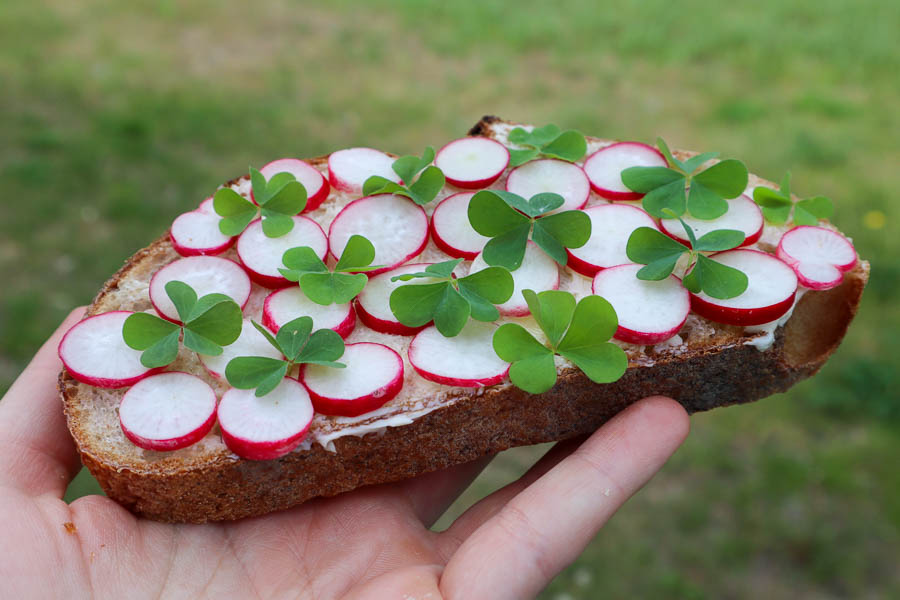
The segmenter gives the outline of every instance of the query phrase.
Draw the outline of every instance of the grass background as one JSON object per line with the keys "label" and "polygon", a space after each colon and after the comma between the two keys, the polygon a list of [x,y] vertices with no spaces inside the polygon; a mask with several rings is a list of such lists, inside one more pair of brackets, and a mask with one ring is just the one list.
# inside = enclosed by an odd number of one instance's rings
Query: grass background
{"label": "grass background", "polygon": [[[0,4],[0,281],[0,392],[4,391],[70,308],[86,302],[131,253],[161,234],[175,215],[194,206],[219,183],[278,156],[315,156],[350,145],[370,145],[405,154],[461,136],[483,114],[570,127],[605,137],[651,141],[660,134],[675,146],[722,152],[743,159],[753,172],[777,181],[789,168],[799,194],[828,194],[837,204],[836,221],[872,264],[872,282],[848,339],[819,376],[782,395],[751,405],[694,416],[692,436],[660,475],[616,516],[576,562],[549,586],[545,598],[877,598],[900,597],[897,557],[900,553],[900,312],[896,299],[900,274],[898,213],[900,105],[900,4],[874,0],[759,0],[753,3],[648,0],[627,2],[431,2],[392,0],[361,2],[113,1],[7,0]],[[444,523],[474,500],[517,476],[542,449],[526,448],[502,454],[450,512]],[[73,496],[93,489],[89,478],[80,476],[69,493]]]}

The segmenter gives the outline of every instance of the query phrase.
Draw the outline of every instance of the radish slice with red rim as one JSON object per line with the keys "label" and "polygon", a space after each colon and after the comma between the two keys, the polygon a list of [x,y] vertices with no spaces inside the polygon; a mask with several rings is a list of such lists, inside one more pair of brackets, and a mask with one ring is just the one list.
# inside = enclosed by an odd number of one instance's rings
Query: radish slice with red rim
{"label": "radish slice with red rim", "polygon": [[614,307],[618,320],[618,328],[613,337],[622,341],[634,344],[647,345],[660,343],[676,335],[685,322],[690,310],[690,294],[673,274],[660,281],[645,281],[638,279],[636,274],[644,265],[624,264],[605,269],[597,273],[593,280],[592,289],[594,294],[604,298]]}
{"label": "radish slice with red rim", "polygon": [[296,284],[282,276],[278,269],[284,267],[283,256],[286,251],[292,248],[306,246],[312,248],[318,257],[324,260],[327,253],[327,239],[321,227],[314,220],[301,216],[293,216],[294,226],[291,231],[282,236],[274,238],[267,237],[263,231],[260,219],[252,222],[238,238],[236,247],[239,258],[253,281],[267,288],[279,288]]}
{"label": "radish slice with red rim", "polygon": [[392,166],[395,159],[380,151],[369,148],[351,148],[333,152],[328,159],[329,183],[337,190],[349,193],[361,193],[365,180],[374,175],[380,176],[392,181],[400,183],[399,176],[393,171]]}
{"label": "radish slice with red rim", "polygon": [[[285,172],[292,174],[298,182],[304,186],[307,194],[307,204],[302,212],[309,212],[317,209],[328,196],[330,187],[328,182],[319,171],[303,160],[292,158],[283,158],[270,162],[258,170],[268,180],[278,173]],[[251,190],[251,199],[255,201]]]}
{"label": "radish slice with red rim", "polygon": [[444,174],[447,182],[464,189],[480,189],[486,187],[498,179],[508,165],[510,158],[510,153],[504,145],[492,139],[483,137],[466,137],[448,143],[437,152],[434,163]]}
{"label": "radish slice with red rim", "polygon": [[494,385],[503,381],[509,369],[509,364],[499,358],[494,351],[492,343],[493,335],[497,328],[495,324],[469,320],[459,335],[449,338],[443,336],[433,325],[419,332],[409,346],[408,353],[410,364],[423,378],[444,385],[467,387],[478,387]]}
{"label": "radish slice with red rim", "polygon": [[119,409],[120,425],[127,438],[141,448],[159,451],[170,451],[190,446],[205,437],[215,424],[216,406],[216,395],[213,389],[199,377],[184,372],[165,372],[144,379],[137,383],[124,394]]}
{"label": "radish slice with red rim", "polygon": [[790,266],[797,275],[800,282],[805,287],[816,290],[824,290],[838,286],[842,282],[844,272],[851,270],[857,262],[856,252],[850,241],[840,234],[827,228],[815,226],[799,226],[784,234],[777,248],[777,256]]}
{"label": "radish slice with red rim", "polygon": [[152,277],[149,287],[150,300],[159,315],[176,323],[180,322],[176,308],[165,291],[165,285],[171,281],[180,281],[190,286],[196,293],[200,297],[213,293],[219,293],[230,297],[242,308],[250,297],[251,282],[244,270],[236,263],[225,258],[206,256],[193,256],[179,259],[163,267]]}
{"label": "radish slice with red rim", "polygon": [[236,341],[229,345],[223,347],[223,353],[215,356],[198,354],[200,360],[211,375],[216,378],[220,378],[224,376],[226,365],[234,358],[244,356],[257,356],[282,359],[281,353],[269,343],[267,339],[253,326],[250,320],[244,319],[240,335]]}
{"label": "radish slice with red rim", "polygon": [[[746,237],[740,246],[748,246],[757,242],[763,233],[764,225],[764,220],[761,210],[753,200],[745,195],[741,195],[736,198],[725,200],[728,204],[728,211],[717,219],[707,220],[698,219],[686,213],[682,218],[693,231],[697,239],[712,231],[725,229],[741,231]],[[690,247],[691,245],[683,226],[677,219],[661,219],[660,228],[662,232]]]}
{"label": "radish slice with red rim", "polygon": [[627,204],[604,204],[590,207],[583,210],[591,218],[591,235],[587,243],[579,248],[567,249],[569,259],[567,265],[575,271],[587,277],[592,277],[602,269],[631,262],[626,253],[627,242],[634,230],[641,227],[658,228],[652,217],[642,209]]}
{"label": "radish slice with red rim", "polygon": [[641,199],[643,194],[632,191],[622,182],[621,175],[622,171],[631,167],[667,167],[666,158],[656,149],[640,142],[618,142],[602,148],[591,155],[584,161],[584,171],[590,181],[591,188],[600,196],[609,200],[618,201],[628,201]]}
{"label": "radish slice with red rim", "polygon": [[281,326],[288,322],[303,316],[312,317],[314,329],[332,329],[343,337],[347,337],[355,328],[356,316],[350,303],[323,305],[318,304],[307,298],[299,287],[291,287],[273,292],[265,299],[263,307],[263,325],[272,331],[277,333]]}
{"label": "radish slice with red rim", "polygon": [[220,217],[216,213],[211,214],[199,209],[194,211],[183,213],[174,220],[170,228],[170,237],[174,250],[183,256],[210,255],[217,255],[223,253],[234,243],[234,238],[223,234],[219,228]]}
{"label": "radish slice with red rim", "polygon": [[196,210],[196,211],[204,213],[218,216],[214,208],[214,197],[209,197],[202,201]]}
{"label": "radish slice with red rim", "polygon": [[407,281],[391,281],[391,277],[422,271],[432,263],[421,263],[402,266],[370,278],[367,284],[356,300],[357,313],[361,321],[369,328],[382,333],[411,336],[424,329],[427,325],[419,327],[409,327],[399,322],[394,315],[390,307],[390,295],[398,287],[404,285],[420,285],[434,283],[428,278],[418,278]]}
{"label": "radish slice with red rim", "polygon": [[468,218],[468,204],[475,192],[461,192],[447,197],[435,207],[431,220],[432,238],[435,243],[442,251],[455,258],[462,258],[468,260],[474,259],[481,251],[490,238],[483,236],[475,231]]}
{"label": "radish slice with red rim", "polygon": [[124,322],[133,313],[129,311],[113,311],[89,317],[75,324],[63,337],[58,348],[59,357],[67,370],[77,381],[101,388],[116,388],[127,387],[163,368],[149,369],[141,364],[140,359],[142,352],[130,348],[125,342],[122,333]]}
{"label": "radish slice with red rim", "polygon": [[316,412],[321,414],[351,417],[362,415],[379,408],[398,394],[403,387],[404,375],[403,359],[393,349],[378,343],[363,342],[346,345],[340,361],[346,368],[334,368],[320,365],[306,364],[301,369],[300,379],[309,392]]}
{"label": "radish slice with red rim", "polygon": [[[511,272],[514,285],[514,292],[508,301],[496,306],[501,314],[511,316],[524,316],[531,313],[522,293],[523,289],[530,289],[536,292],[559,289],[559,270],[556,262],[552,259],[533,242],[529,241],[527,245],[522,264],[519,268]],[[469,273],[473,273],[486,269],[488,265],[479,254],[472,263]]]}
{"label": "radish slice with red rim", "polygon": [[382,273],[406,262],[421,253],[425,248],[428,238],[428,220],[425,211],[409,199],[399,195],[382,194],[359,199],[350,203],[341,210],[332,223],[328,234],[329,250],[336,259],[341,255],[349,239],[354,235],[363,235],[374,245],[375,253],[374,265],[385,265],[381,268],[369,271],[370,275]]}
{"label": "radish slice with red rim", "polygon": [[590,185],[587,177],[579,165],[556,159],[539,159],[524,164],[512,170],[509,174],[506,184],[506,190],[527,199],[539,193],[555,193],[561,195],[564,199],[564,204],[553,212],[583,208],[589,199],[590,191]]}
{"label": "radish slice with red rim", "polygon": [[761,251],[746,249],[738,249],[718,253],[710,257],[716,261],[739,270],[748,276],[748,286],[745,292],[734,298],[724,300],[713,298],[702,292],[698,294],[691,294],[691,305],[694,312],[713,321],[732,325],[749,326],[761,325],[778,319],[788,312],[794,303],[798,281],[794,271],[786,264],[774,256]]}
{"label": "radish slice with red rim", "polygon": [[253,460],[266,460],[278,458],[285,455],[298,446],[306,436],[314,415],[314,411],[308,392],[299,381],[286,377],[271,393],[256,398],[254,390],[229,389],[222,397],[217,410],[217,415],[224,442],[231,451],[243,458]]}

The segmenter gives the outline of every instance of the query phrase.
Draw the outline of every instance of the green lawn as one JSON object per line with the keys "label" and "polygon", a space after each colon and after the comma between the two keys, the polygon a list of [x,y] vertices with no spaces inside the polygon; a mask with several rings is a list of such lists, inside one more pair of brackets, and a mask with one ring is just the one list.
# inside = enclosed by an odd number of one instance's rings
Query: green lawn
{"label": "green lawn", "polygon": [[[882,0],[716,3],[651,0],[624,2],[430,2],[391,0],[322,3],[141,1],[132,3],[5,0],[0,6],[0,174],[4,217],[0,222],[0,393],[7,388],[39,345],[72,306],[87,303],[105,279],[133,252],[160,234],[176,214],[194,206],[224,180],[279,156],[312,156],[350,145],[370,145],[407,153],[460,136],[483,114],[564,126],[607,137],[651,140],[660,134],[675,146],[718,151],[743,159],[754,172],[775,180],[791,169],[798,193],[830,195],[837,205],[836,221],[872,263],[872,282],[848,340],[818,377],[777,398],[694,417],[692,436],[666,469],[613,520],[576,563],[549,587],[546,598],[640,597],[645,598],[880,598],[900,595],[896,558],[900,553],[900,387],[899,228],[900,133],[900,4]],[[461,501],[468,502],[520,474],[537,450],[521,449],[498,458]]]}

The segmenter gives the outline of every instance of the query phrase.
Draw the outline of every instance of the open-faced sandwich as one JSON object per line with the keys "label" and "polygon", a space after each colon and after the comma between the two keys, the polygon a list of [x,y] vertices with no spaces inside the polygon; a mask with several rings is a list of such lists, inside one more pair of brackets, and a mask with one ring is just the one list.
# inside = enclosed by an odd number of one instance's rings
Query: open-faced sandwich
{"label": "open-faced sandwich", "polygon": [[839,344],[857,308],[869,271],[847,238],[828,222],[832,204],[824,197],[801,199],[790,192],[788,177],[779,187],[753,175],[737,160],[633,142],[612,142],[549,126],[536,128],[485,117],[463,138],[417,156],[396,157],[370,148],[351,148],[313,159],[281,158],[224,185],[192,211],[175,218],[168,233],[133,256],[104,286],[81,321],[62,339],[60,387],[69,426],[85,464],[111,498],[147,518],[173,522],[204,522],[257,515],[370,484],[400,480],[517,446],[563,439],[592,431],[624,407],[650,394],[670,395],[692,412],[763,398],[815,373]]}

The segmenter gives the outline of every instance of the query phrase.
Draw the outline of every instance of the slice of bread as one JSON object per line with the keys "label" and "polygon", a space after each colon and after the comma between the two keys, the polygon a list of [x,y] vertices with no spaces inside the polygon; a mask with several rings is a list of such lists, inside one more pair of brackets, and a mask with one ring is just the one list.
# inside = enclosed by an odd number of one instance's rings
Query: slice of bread
{"label": "slice of bread", "polygon": [[[69,426],[83,461],[109,496],[143,517],[169,522],[200,522],[236,519],[290,507],[313,497],[334,495],[365,485],[400,480],[471,460],[516,446],[559,440],[593,431],[626,406],[648,395],[661,394],[675,398],[691,413],[726,405],[750,402],[784,390],[818,371],[841,341],[857,309],[870,270],[867,263],[861,260],[838,288],[804,293],[788,321],[772,333],[716,324],[692,314],[676,338],[651,348],[622,344],[629,358],[629,369],[619,381],[606,385],[595,385],[577,369],[562,363],[557,384],[546,394],[530,395],[508,384],[477,389],[443,386],[425,381],[407,363],[404,392],[377,411],[355,418],[316,416],[306,441],[296,450],[275,461],[242,460],[225,447],[217,428],[194,446],[167,453],[142,450],[129,442],[120,429],[117,411],[124,390],[99,389],[78,382],[64,370],[58,379]],[[149,310],[147,289],[151,275],[177,257],[167,234],[136,254],[105,285],[88,310],[89,315],[115,310]],[[188,371],[204,378],[221,394],[228,384],[210,377],[194,354],[182,349],[171,370]],[[390,345],[404,356],[410,338],[378,334],[358,323],[348,342],[372,340]],[[334,191],[320,208],[307,214],[325,227],[353,196]],[[504,140],[514,124],[486,116],[469,133]],[[256,318],[267,290],[255,286],[245,313]],[[757,246],[771,252],[781,232],[766,233]],[[445,258],[431,242],[419,262]],[[226,183],[245,195],[250,191],[246,176]],[[581,277],[563,268],[563,278],[573,290]],[[327,156],[307,161],[327,174]],[[613,142],[588,137],[591,151]],[[751,175],[750,187],[775,185]],[[682,160],[694,153],[675,152]],[[493,187],[502,186],[505,176]]]}

